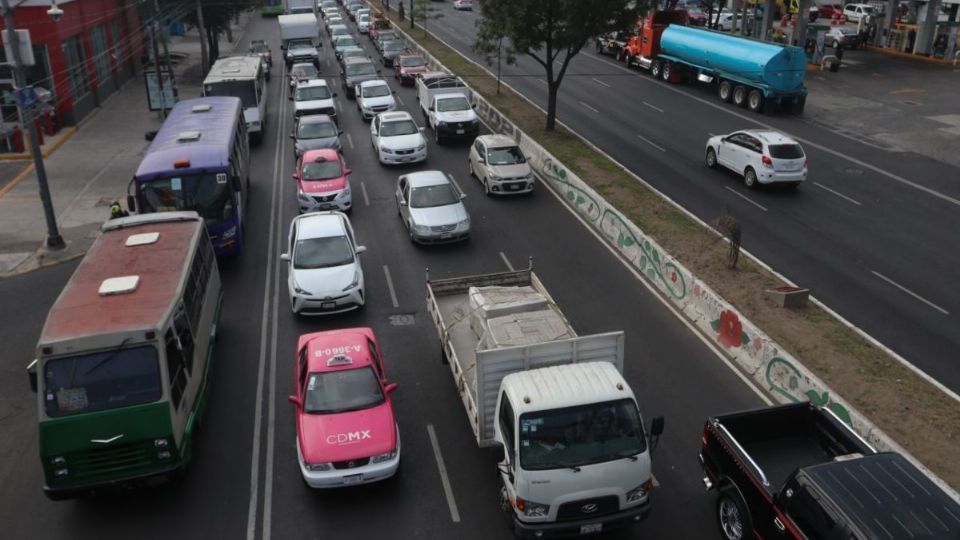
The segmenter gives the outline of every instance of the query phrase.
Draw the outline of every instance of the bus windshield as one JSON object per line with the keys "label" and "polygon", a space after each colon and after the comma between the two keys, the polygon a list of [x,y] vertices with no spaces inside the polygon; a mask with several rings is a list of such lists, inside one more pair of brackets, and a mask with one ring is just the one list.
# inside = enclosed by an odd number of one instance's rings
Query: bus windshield
{"label": "bus windshield", "polygon": [[46,414],[52,417],[56,417],[125,407],[159,400],[162,395],[162,389],[157,350],[150,345],[130,348],[121,348],[97,353],[46,360],[43,369]]}
{"label": "bus windshield", "polygon": [[240,98],[244,108],[258,107],[255,81],[251,80],[236,80],[234,81],[225,81],[213,83],[208,83],[204,85],[204,96],[232,96]]}
{"label": "bus windshield", "polygon": [[140,190],[143,196],[144,209],[142,213],[193,210],[205,219],[205,222],[209,225],[232,219],[235,211],[229,183],[225,173],[208,173],[160,179],[140,183]]}
{"label": "bus windshield", "polygon": [[519,423],[519,449],[521,466],[527,470],[542,470],[575,467],[630,457],[641,453],[646,449],[645,438],[636,405],[631,399],[553,410],[533,412],[521,415]]}

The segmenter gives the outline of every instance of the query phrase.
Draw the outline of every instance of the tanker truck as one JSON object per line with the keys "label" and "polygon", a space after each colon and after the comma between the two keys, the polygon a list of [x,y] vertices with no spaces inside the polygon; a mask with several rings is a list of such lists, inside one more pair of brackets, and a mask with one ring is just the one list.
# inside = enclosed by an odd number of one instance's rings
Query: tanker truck
{"label": "tanker truck", "polygon": [[627,64],[649,70],[653,77],[677,84],[687,81],[694,81],[714,85],[720,99],[754,111],[771,113],[781,110],[788,110],[794,114],[802,114],[807,92],[803,80],[808,60],[802,48],[762,41],[705,29],[686,26],[687,15],[684,11],[655,11],[645,19],[637,35],[632,37],[620,52],[619,58]]}

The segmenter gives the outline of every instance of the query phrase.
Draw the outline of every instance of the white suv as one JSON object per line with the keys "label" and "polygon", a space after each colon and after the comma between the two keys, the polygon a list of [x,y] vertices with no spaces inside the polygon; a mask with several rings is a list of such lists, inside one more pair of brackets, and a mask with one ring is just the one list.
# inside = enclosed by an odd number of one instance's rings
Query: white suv
{"label": "white suv", "polygon": [[420,162],[427,160],[427,145],[422,133],[423,128],[418,128],[411,115],[404,111],[378,113],[371,123],[371,141],[381,164],[400,164]]}
{"label": "white suv", "polygon": [[393,111],[396,107],[396,102],[393,96],[394,93],[389,86],[387,82],[381,79],[375,79],[360,83],[355,92],[357,107],[360,111],[364,120],[368,121],[381,112]]}
{"label": "white suv", "polygon": [[807,158],[800,144],[780,132],[757,130],[742,130],[730,134],[711,137],[707,142],[705,162],[708,167],[714,168],[721,165],[743,176],[744,182],[748,187],[753,188],[760,184],[784,183],[792,187],[797,186],[807,178]]}

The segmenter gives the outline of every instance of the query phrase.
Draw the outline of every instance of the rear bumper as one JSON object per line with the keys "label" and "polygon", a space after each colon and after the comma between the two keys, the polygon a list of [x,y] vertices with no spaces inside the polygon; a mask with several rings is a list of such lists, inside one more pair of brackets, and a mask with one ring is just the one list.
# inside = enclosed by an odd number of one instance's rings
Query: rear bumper
{"label": "rear bumper", "polygon": [[758,181],[762,184],[789,183],[795,183],[805,181],[807,175],[806,170],[787,172],[777,172],[769,170],[759,170],[757,174]]}
{"label": "rear bumper", "polygon": [[581,520],[546,523],[525,523],[514,517],[514,533],[521,538],[553,538],[579,536],[596,532],[604,532],[643,521],[648,517],[651,509],[651,504],[649,496],[645,502],[633,508],[591,520]]}
{"label": "rear bumper", "polygon": [[184,469],[178,464],[160,470],[122,479],[92,483],[79,486],[61,487],[52,487],[45,484],[43,488],[44,493],[50,500],[61,500],[113,492],[126,489],[132,489],[162,484],[171,480],[180,474]]}

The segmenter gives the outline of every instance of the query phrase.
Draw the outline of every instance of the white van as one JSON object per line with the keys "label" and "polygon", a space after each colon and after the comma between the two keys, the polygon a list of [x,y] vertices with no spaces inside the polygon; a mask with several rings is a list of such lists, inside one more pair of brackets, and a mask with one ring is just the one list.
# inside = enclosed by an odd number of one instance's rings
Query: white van
{"label": "white van", "polygon": [[267,109],[267,94],[266,73],[258,53],[223,57],[216,60],[203,83],[202,92],[203,97],[216,96],[232,96],[240,98],[244,109],[244,118],[250,138],[259,143],[262,139]]}

